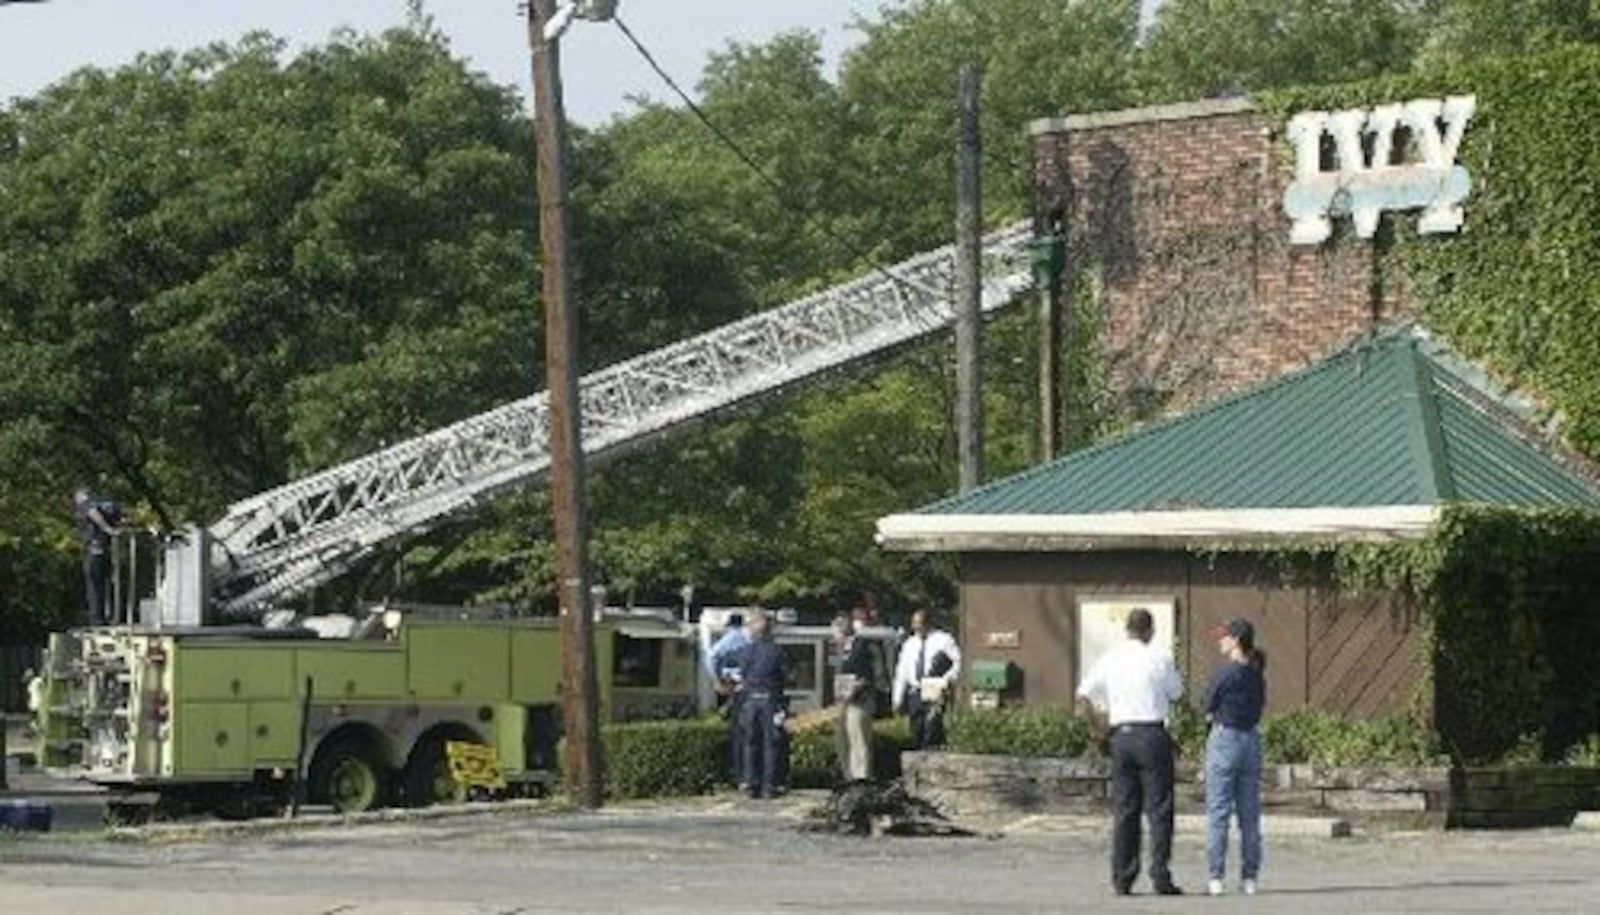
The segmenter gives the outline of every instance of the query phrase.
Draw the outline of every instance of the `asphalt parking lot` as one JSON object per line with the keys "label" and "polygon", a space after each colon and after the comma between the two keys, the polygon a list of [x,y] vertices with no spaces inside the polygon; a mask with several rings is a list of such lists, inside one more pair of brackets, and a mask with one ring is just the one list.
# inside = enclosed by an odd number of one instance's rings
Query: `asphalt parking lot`
{"label": "asphalt parking lot", "polygon": [[[298,826],[263,824],[241,831],[203,825],[166,828],[112,838],[94,831],[0,838],[0,883],[7,911],[122,913],[521,913],[548,912],[1037,912],[1071,911],[1455,912],[1592,911],[1600,894],[1600,834],[1579,829],[1504,833],[1401,833],[1334,839],[1306,835],[1269,837],[1262,895],[1254,898],[1114,898],[1109,891],[1103,826],[1096,818],[1035,816],[983,822],[975,838],[852,837],[802,830],[801,823],[820,797],[810,794],[767,803],[724,797],[613,807],[591,814],[545,806],[422,819],[345,824],[329,818]],[[1177,878],[1193,893],[1203,889],[1202,839],[1193,825],[1181,830],[1174,861]]]}

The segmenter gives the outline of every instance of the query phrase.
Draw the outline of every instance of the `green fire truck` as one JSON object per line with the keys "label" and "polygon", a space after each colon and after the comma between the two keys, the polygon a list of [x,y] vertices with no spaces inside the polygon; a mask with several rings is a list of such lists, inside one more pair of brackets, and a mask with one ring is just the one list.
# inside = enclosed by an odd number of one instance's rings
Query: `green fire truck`
{"label": "green fire truck", "polygon": [[[301,790],[305,799],[351,813],[393,803],[427,804],[457,797],[463,788],[451,775],[445,748],[453,740],[490,747],[513,792],[537,790],[552,770],[559,731],[559,632],[550,621],[397,618],[387,613],[391,626],[378,622],[356,638],[326,639],[301,630],[222,626],[161,631],[111,626],[60,633],[50,644],[39,723],[42,762],[114,789],[113,807],[156,814],[203,809],[227,816],[249,816],[281,810]],[[597,669],[609,670],[616,628],[597,626]],[[601,677],[602,714],[611,704],[610,679]]]}
{"label": "green fire truck", "polygon": [[[116,819],[142,819],[202,811],[235,818],[276,813],[299,798],[343,812],[460,800],[467,787],[451,773],[451,744],[486,747],[511,795],[542,792],[553,774],[560,731],[560,633],[555,620],[473,615],[459,607],[389,606],[376,608],[335,637],[307,626],[96,627],[56,634],[49,645],[37,724],[42,762],[51,769],[107,787]],[[595,643],[601,720],[618,722],[695,716],[716,707],[700,643],[727,618],[727,607],[703,612],[699,627],[678,621],[669,609],[610,609],[597,617]],[[791,697],[796,712],[830,703],[826,627],[779,624],[775,635],[791,659]],[[876,633],[892,649],[895,632]]]}

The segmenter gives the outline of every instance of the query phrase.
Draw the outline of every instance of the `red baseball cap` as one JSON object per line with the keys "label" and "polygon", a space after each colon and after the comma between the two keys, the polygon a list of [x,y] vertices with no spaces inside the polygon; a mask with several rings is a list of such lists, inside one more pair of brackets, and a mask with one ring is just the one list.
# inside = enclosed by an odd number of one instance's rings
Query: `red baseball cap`
{"label": "red baseball cap", "polygon": [[1224,637],[1232,637],[1239,640],[1248,640],[1253,641],[1254,635],[1254,629],[1251,623],[1241,618],[1232,618],[1209,630],[1209,635],[1214,639],[1220,639]]}

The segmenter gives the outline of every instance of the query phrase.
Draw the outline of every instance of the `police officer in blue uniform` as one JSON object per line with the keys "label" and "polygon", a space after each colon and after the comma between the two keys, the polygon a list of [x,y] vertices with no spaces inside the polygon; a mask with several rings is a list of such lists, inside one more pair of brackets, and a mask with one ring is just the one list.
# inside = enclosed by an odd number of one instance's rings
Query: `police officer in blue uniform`
{"label": "police officer in blue uniform", "polygon": [[707,653],[706,664],[719,692],[726,695],[727,701],[724,709],[729,725],[729,778],[743,790],[748,787],[743,761],[745,740],[741,714],[744,697],[742,668],[744,653],[750,644],[750,638],[745,629],[743,615],[739,613],[731,613],[727,620],[727,629]]}
{"label": "police officer in blue uniform", "polygon": [[745,742],[745,782],[751,797],[772,798],[778,794],[786,764],[787,741],[782,738],[787,705],[784,691],[788,673],[786,656],[773,637],[770,621],[765,614],[757,612],[746,621],[752,642],[743,653],[742,674],[743,703],[740,712],[740,722]]}

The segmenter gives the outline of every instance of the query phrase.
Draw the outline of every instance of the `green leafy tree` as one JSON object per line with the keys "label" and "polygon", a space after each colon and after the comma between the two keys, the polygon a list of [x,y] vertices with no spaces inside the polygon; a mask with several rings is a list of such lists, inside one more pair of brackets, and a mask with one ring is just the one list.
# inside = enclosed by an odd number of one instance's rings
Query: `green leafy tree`
{"label": "green leafy tree", "polygon": [[[311,469],[494,404],[534,386],[533,251],[526,135],[513,95],[473,75],[423,23],[373,39],[346,35],[287,60],[283,44],[262,35],[189,53],[150,55],[116,71],[85,70],[0,113],[0,452],[0,474],[32,511],[0,520],[17,556],[73,561],[58,527],[35,527],[79,481],[92,482],[161,524],[213,518],[229,502]],[[30,597],[7,588],[4,612]]]}
{"label": "green leafy tree", "polygon": [[[700,85],[700,108],[738,152],[689,112],[650,102],[634,115],[579,140],[574,194],[582,292],[588,302],[585,362],[598,365],[636,354],[788,300],[840,272],[856,257],[848,226],[858,209],[850,172],[830,154],[853,136],[852,121],[835,88],[823,77],[816,36],[791,32],[759,46],[733,44],[711,57]],[[691,583],[704,600],[747,600],[782,567],[806,450],[784,400],[721,422],[717,427],[596,468],[593,507],[596,570],[615,592],[646,603],[670,599]]]}
{"label": "green leafy tree", "polygon": [[1489,55],[1525,54],[1548,50],[1564,43],[1594,43],[1600,40],[1600,5],[1591,0],[1426,0],[1421,5],[1429,23],[1428,36],[1421,56],[1428,66],[1467,62]]}
{"label": "green leafy tree", "polygon": [[[953,82],[914,99],[886,93],[887,112],[845,97],[822,77],[814,37],[794,33],[757,47],[735,45],[713,57],[699,86],[704,114],[780,186],[776,190],[687,112],[655,105],[582,139],[577,190],[583,282],[593,303],[592,346],[618,358],[748,313],[931,242],[908,235],[902,218],[938,226],[934,242],[949,234],[950,180],[909,192],[906,207],[895,203],[906,174],[928,167],[944,171],[953,155]],[[784,400],[709,432],[597,469],[594,504],[596,565],[613,590],[643,600],[669,599],[687,582],[710,600],[760,600],[812,608],[836,607],[870,590],[888,607],[910,598],[948,603],[949,584],[939,563],[880,554],[871,543],[876,518],[945,495],[954,481],[953,382],[946,352],[937,346],[924,354]],[[995,335],[990,414],[998,469],[1015,468],[1027,424],[1017,422],[1019,394],[1031,385],[1012,356],[1025,338],[1014,321]],[[942,113],[926,152],[905,152],[886,168],[877,159],[877,124],[918,110],[919,102]],[[901,42],[888,61],[864,53],[846,65],[845,85],[854,66],[922,66],[916,36],[892,30],[879,40]],[[1021,203],[1016,187],[1004,187],[999,212],[1015,215]],[[1010,155],[1021,154],[1021,133],[1007,130],[1001,142]],[[1039,67],[1047,64],[1045,41],[1027,45]],[[994,66],[1013,67],[997,37]],[[950,27],[933,16],[906,30]]]}
{"label": "green leafy tree", "polygon": [[652,103],[606,130],[582,136],[577,143],[574,189],[580,292],[593,307],[586,309],[585,362],[604,365],[719,325],[787,299],[818,277],[842,268],[853,259],[852,249],[822,228],[859,210],[851,176],[833,154],[854,135],[850,117],[835,88],[822,76],[820,51],[814,35],[790,32],[759,46],[734,44],[711,57],[700,85],[702,111],[777,187],[771,186],[714,133],[683,110]]}
{"label": "green leafy tree", "polygon": [[1164,0],[1141,60],[1142,79],[1152,100],[1184,100],[1250,92],[1275,87],[1352,81],[1410,68],[1420,37],[1419,20],[1411,0]]}
{"label": "green leafy tree", "polygon": [[861,112],[863,133],[856,142],[854,156],[875,179],[860,202],[874,215],[873,229],[887,253],[904,254],[947,240],[952,233],[957,75],[964,64],[977,64],[982,78],[980,104],[985,151],[983,176],[986,212],[992,222],[1020,215],[1025,205],[1028,155],[1026,128],[1032,119],[1120,107],[1134,100],[1131,78],[1138,4],[1127,0],[925,0],[883,11],[881,20],[859,22],[866,40],[846,55],[840,77],[844,99]]}

